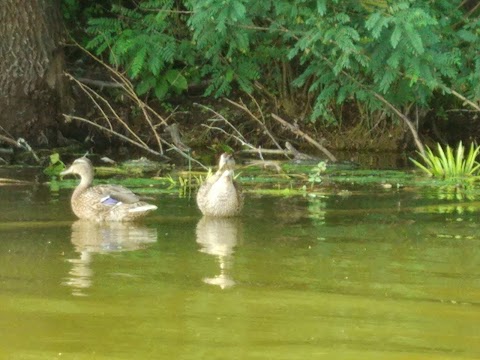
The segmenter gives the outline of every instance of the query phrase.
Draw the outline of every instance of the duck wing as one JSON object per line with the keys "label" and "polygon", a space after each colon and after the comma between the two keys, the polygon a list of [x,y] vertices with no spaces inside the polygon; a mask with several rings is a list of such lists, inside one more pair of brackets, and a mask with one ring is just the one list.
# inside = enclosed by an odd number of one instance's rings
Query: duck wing
{"label": "duck wing", "polygon": [[130,190],[122,186],[116,185],[107,185],[103,186],[101,185],[94,188],[101,197],[100,200],[101,204],[112,206],[121,203],[128,204],[132,204],[140,201],[140,198],[134,193]]}

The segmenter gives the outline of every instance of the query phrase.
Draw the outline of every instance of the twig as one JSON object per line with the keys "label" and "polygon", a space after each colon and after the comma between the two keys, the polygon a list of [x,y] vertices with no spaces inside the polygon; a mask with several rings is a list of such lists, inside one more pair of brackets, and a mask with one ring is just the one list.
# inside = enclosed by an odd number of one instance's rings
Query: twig
{"label": "twig", "polygon": [[287,128],[292,132],[297,135],[302,137],[307,141],[313,145],[325,154],[331,161],[335,162],[337,161],[336,157],[332,154],[328,150],[315,140],[305,133],[298,128],[281,118],[277,115],[272,113],[272,117],[277,121]]}
{"label": "twig", "polygon": [[114,74],[120,79],[124,86],[124,89],[128,96],[137,103],[137,106],[143,111],[144,117],[152,131],[155,137],[161,153],[163,153],[162,143],[161,138],[156,130],[156,126],[153,123],[147,110],[153,113],[156,117],[160,119],[165,126],[167,126],[166,122],[163,118],[144,102],[138,97],[131,82],[121,74],[117,71],[114,71]]}
{"label": "twig", "polygon": [[[259,123],[265,132],[271,139],[278,149],[282,149],[282,147],[281,147],[273,136],[268,129],[265,123],[265,121],[262,121],[249,110],[243,103],[241,104],[229,99],[225,99],[226,101],[247,113],[248,115],[258,123]],[[262,118],[264,118],[260,106],[256,100],[254,99],[252,95],[248,94],[252,100],[253,101],[254,101],[258,109],[262,115]]]}
{"label": "twig", "polygon": [[136,94],[133,86],[131,82],[122,74],[117,70],[106,63],[83,47],[78,43],[74,41],[75,44],[83,51],[107,69],[119,79],[112,79],[124,87],[123,88],[129,97],[137,103],[137,105],[141,108],[146,120],[152,131],[157,141],[159,147],[160,153],[164,154],[163,153],[162,143],[161,139],[146,110],[149,110],[154,113],[157,117],[161,119],[164,124],[167,125],[163,118],[141,100]]}
{"label": "twig", "polygon": [[236,135],[228,133],[223,129],[219,127],[216,127],[205,124],[203,124],[201,125],[211,130],[215,130],[223,133],[227,135],[232,137],[243,146],[246,146],[253,150],[254,150],[259,153],[259,149],[256,148],[252,145],[245,141],[245,139]]}
{"label": "twig", "polygon": [[32,148],[27,142],[25,139],[21,138],[20,137],[17,141],[18,146],[23,148],[30,152],[38,164],[39,162],[40,164],[40,160],[36,153]]}
{"label": "twig", "polygon": [[423,144],[420,139],[418,133],[413,124],[408,118],[382,96],[376,92],[372,92],[374,96],[382,102],[388,107],[404,121],[409,128],[411,132],[418,149],[422,155],[425,155],[425,150]]}
{"label": "twig", "polygon": [[219,131],[227,135],[232,137],[240,143],[241,145],[249,147],[251,149],[256,151],[260,159],[264,161],[261,148],[257,148],[252,145],[248,143],[244,136],[223,116],[217,112],[210,108],[202,104],[194,103],[195,106],[199,106],[212,112],[217,115],[218,119],[211,119],[212,121],[216,121],[220,120],[225,122],[226,124],[230,126],[237,135],[227,133],[226,131],[219,127],[210,126],[210,125],[203,124],[201,125],[210,129]]}
{"label": "twig", "polygon": [[87,94],[109,124],[111,130],[113,131],[113,127],[108,116],[103,108],[96,100],[96,98],[100,99],[105,105],[118,122],[140,143],[146,148],[148,148],[147,144],[142,140],[116,112],[108,101],[103,97],[92,89],[75,78],[71,74],[65,73],[68,78],[78,84],[83,91]]}
{"label": "twig", "polygon": [[[242,134],[222,115],[216,111],[202,104],[196,103],[195,103],[192,105],[200,107],[209,111],[216,115],[220,121],[221,120],[224,121],[234,132],[238,134],[238,138],[241,138],[244,143],[247,144],[248,144],[246,140]],[[253,147],[251,144],[250,146],[253,148]]]}
{"label": "twig", "polygon": [[[90,120],[81,117],[64,114],[63,115],[67,121],[72,120],[76,120],[81,121],[98,128],[104,131],[112,134],[144,150],[153,154],[169,160],[170,158],[164,154],[154,150],[140,142],[135,141],[128,137],[115,131],[98,124]],[[169,146],[178,153],[187,159],[197,164],[204,169],[208,171],[208,168],[200,162],[182,151],[177,147],[175,145],[171,144],[164,140],[162,140],[163,143]]]}
{"label": "twig", "polygon": [[[116,85],[115,87],[121,88],[131,100],[133,100],[142,111],[144,115],[145,120],[151,129],[156,139],[160,151],[157,151],[152,149],[136,134],[131,129],[115,111],[107,100],[101,96],[92,89],[79,81],[69,74],[66,74],[81,87],[87,94],[97,107],[110,126],[110,129],[96,123],[90,120],[75,116],[63,114],[66,119],[73,119],[85,122],[104,131],[112,134],[153,154],[169,159],[164,153],[162,144],[168,145],[170,149],[174,150],[183,157],[197,164],[204,169],[208,171],[208,168],[200,162],[184,152],[176,146],[166,141],[160,137],[156,129],[159,125],[154,125],[150,115],[158,118],[163,125],[168,126],[168,124],[163,117],[138,97],[135,91],[133,84],[121,73],[116,69],[102,61],[102,60],[73,40],[76,46],[107,69],[112,75],[112,79]],[[102,100],[118,122],[135,138],[133,139],[121,134],[114,130],[107,115],[100,104],[94,99],[97,97]]]}
{"label": "twig", "polygon": [[[191,162],[193,162],[197,164],[205,170],[209,170],[209,168],[197,160],[192,157],[188,154],[184,152],[176,146],[172,144],[170,144],[164,140],[162,138],[162,142],[169,145],[171,149],[175,150],[176,152],[182,156],[187,159]],[[190,169],[190,165],[189,163],[189,167]]]}
{"label": "twig", "polygon": [[66,121],[75,120],[81,121],[98,128],[104,131],[112,134],[122,139],[127,142],[128,142],[153,154],[170,159],[159,152],[155,151],[142,142],[138,142],[126,136],[104,126],[98,124],[90,120],[81,117],[65,114],[61,114],[65,117]]}

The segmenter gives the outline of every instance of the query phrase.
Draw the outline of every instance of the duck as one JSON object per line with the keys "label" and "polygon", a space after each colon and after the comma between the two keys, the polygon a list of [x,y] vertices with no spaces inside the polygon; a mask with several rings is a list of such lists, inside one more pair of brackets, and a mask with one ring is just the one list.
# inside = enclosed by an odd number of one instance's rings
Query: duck
{"label": "duck", "polygon": [[227,153],[223,153],[220,158],[217,172],[206,180],[198,190],[196,198],[198,207],[204,216],[217,217],[230,217],[238,215],[242,210],[244,203],[243,195],[240,187],[234,179],[234,171],[235,161],[232,155]]}
{"label": "duck", "polygon": [[148,213],[157,209],[157,206],[141,201],[139,197],[130,190],[122,186],[112,184],[92,186],[94,175],[94,169],[90,160],[84,156],[75,160],[70,167],[59,174],[62,176],[73,174],[79,175],[81,180],[79,184],[74,191],[71,198],[71,207],[75,215],[80,219],[99,222],[110,221],[132,221],[143,217]]}

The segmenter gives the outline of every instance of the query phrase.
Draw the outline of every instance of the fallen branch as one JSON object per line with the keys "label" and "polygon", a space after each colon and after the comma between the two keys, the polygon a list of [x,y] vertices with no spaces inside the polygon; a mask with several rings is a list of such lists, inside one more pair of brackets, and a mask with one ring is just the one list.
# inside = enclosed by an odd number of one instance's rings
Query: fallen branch
{"label": "fallen branch", "polygon": [[303,153],[297,150],[292,144],[287,141],[285,144],[286,149],[290,151],[293,155],[294,157],[294,161],[310,161],[315,160],[319,161],[319,159],[313,156],[306,154]]}
{"label": "fallen branch", "polygon": [[0,141],[4,142],[12,146],[16,147],[20,147],[18,143],[13,139],[9,137],[2,135],[0,135]]}
{"label": "fallen branch", "polygon": [[116,82],[91,79],[85,78],[78,78],[78,80],[82,83],[99,87],[102,89],[105,88],[122,88],[122,85]]}
{"label": "fallen branch", "polygon": [[[21,138],[15,141],[13,138],[2,135],[0,135],[0,141],[4,142],[8,144],[17,148],[23,149],[31,153],[33,157],[37,163],[40,163],[40,160],[36,153],[26,141],[25,139]],[[13,149],[11,152],[7,152],[6,150],[1,151],[4,153],[13,153]]]}
{"label": "fallen branch", "polygon": [[297,127],[289,123],[277,115],[272,113],[272,117],[277,121],[287,128],[296,135],[301,137],[321,151],[332,161],[335,162],[337,161],[336,157],[329,151],[319,143],[307,134],[305,133]]}
{"label": "fallen branch", "polygon": [[294,155],[288,150],[268,149],[254,148],[252,149],[243,149],[239,152],[246,153],[256,153],[260,152],[266,154],[281,155],[290,154]]}

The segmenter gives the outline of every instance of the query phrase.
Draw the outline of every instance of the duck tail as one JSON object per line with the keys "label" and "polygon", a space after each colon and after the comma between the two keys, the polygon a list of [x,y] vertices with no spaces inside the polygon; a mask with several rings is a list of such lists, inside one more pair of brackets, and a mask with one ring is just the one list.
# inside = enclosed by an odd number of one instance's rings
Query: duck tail
{"label": "duck tail", "polygon": [[156,210],[158,207],[154,205],[149,204],[145,204],[145,205],[138,206],[128,210],[129,214],[130,213],[144,212]]}

